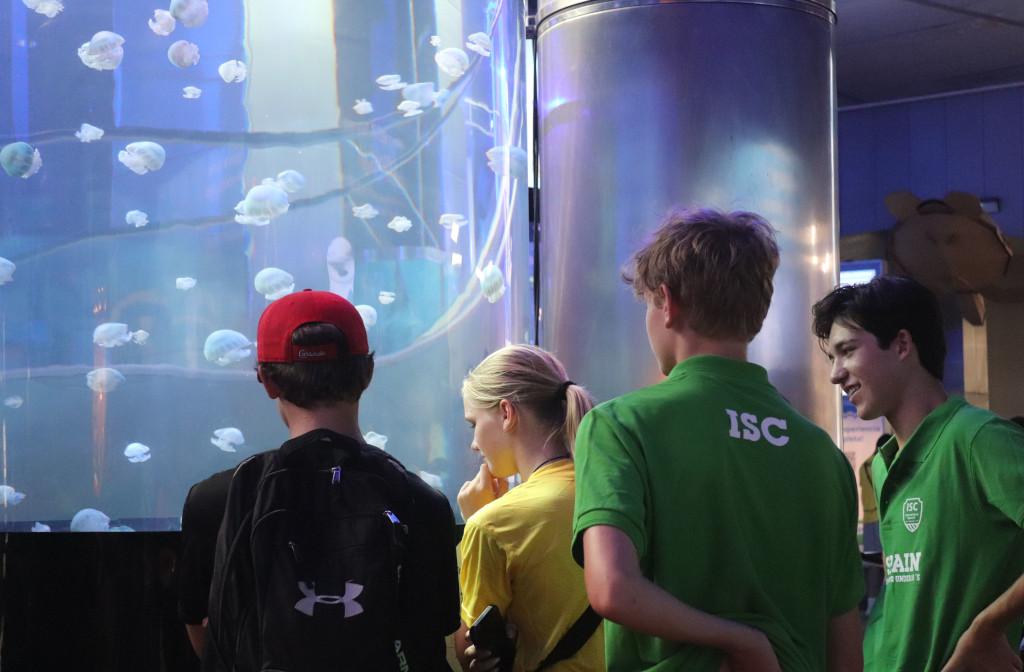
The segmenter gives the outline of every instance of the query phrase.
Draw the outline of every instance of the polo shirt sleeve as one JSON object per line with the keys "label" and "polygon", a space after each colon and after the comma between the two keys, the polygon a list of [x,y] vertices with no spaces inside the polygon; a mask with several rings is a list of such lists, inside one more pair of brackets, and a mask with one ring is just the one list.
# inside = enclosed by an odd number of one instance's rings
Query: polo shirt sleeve
{"label": "polo shirt sleeve", "polygon": [[984,424],[975,436],[971,448],[971,467],[983,499],[1001,511],[1019,527],[1024,527],[1024,433],[1013,423],[998,419]]}
{"label": "polo shirt sleeve", "polygon": [[604,409],[599,407],[588,412],[583,418],[576,437],[575,454],[576,493],[573,526],[572,554],[578,564],[584,565],[583,548],[583,534],[587,528],[597,525],[607,525],[620,529],[629,536],[641,558],[646,554],[647,538],[645,520],[646,469],[641,448],[635,436],[628,432]]}
{"label": "polo shirt sleeve", "polygon": [[460,587],[462,592],[461,615],[462,621],[469,626],[489,604],[496,604],[503,614],[507,614],[512,595],[511,578],[508,572],[509,562],[505,551],[486,527],[480,524],[472,517],[467,522],[462,540],[462,562],[460,572]]}

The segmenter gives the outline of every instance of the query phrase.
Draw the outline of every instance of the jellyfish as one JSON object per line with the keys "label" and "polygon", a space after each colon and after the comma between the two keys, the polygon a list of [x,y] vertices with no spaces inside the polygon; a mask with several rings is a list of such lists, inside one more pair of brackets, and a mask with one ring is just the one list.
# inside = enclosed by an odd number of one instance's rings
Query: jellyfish
{"label": "jellyfish", "polygon": [[208,361],[214,362],[222,367],[250,356],[252,344],[244,335],[236,331],[225,329],[212,332],[206,340],[204,347],[204,355]]}
{"label": "jellyfish", "polygon": [[364,115],[369,114],[373,112],[373,108],[372,103],[365,99],[357,99],[353,109],[356,113],[360,115]]}
{"label": "jellyfish", "polygon": [[364,323],[364,327],[368,329],[376,324],[377,320],[377,315],[376,311],[372,306],[364,304],[354,306],[359,313]]}
{"label": "jellyfish", "polygon": [[429,40],[431,46],[437,47],[441,45],[441,38],[436,35],[432,35]]}
{"label": "jellyfish", "polygon": [[70,528],[72,532],[104,532],[109,530],[109,526],[110,518],[105,514],[95,509],[89,508],[78,511],[71,520]]}
{"label": "jellyfish", "polygon": [[468,67],[469,63],[468,56],[463,50],[456,48],[447,48],[438,52],[435,56],[435,61],[442,72],[454,78],[460,77]]}
{"label": "jellyfish", "polygon": [[289,194],[295,193],[305,187],[307,180],[302,174],[295,170],[286,170],[279,173],[274,181],[274,184]]}
{"label": "jellyfish", "polygon": [[495,303],[502,297],[506,289],[500,269],[491,262],[489,262],[486,268],[481,271],[478,269],[476,273],[477,277],[480,281],[483,292],[485,296],[490,303]]}
{"label": "jellyfish", "polygon": [[64,9],[62,2],[59,0],[23,0],[26,7],[46,16],[53,19],[58,13]]}
{"label": "jellyfish", "polygon": [[375,81],[381,90],[398,90],[404,88],[407,84],[401,81],[401,76],[396,74],[390,74],[378,77]]}
{"label": "jellyfish", "polygon": [[130,462],[134,463],[147,461],[151,456],[149,447],[140,443],[134,442],[128,444],[124,451],[124,455],[128,458]]}
{"label": "jellyfish", "polygon": [[329,245],[325,255],[330,291],[347,299],[351,298],[354,286],[354,273],[355,261],[353,256],[351,243],[343,237],[338,237],[333,239]]}
{"label": "jellyfish", "polygon": [[112,368],[100,368],[89,372],[86,377],[87,386],[96,392],[101,393],[111,392],[125,381],[125,377],[118,371]]}
{"label": "jellyfish", "polygon": [[410,117],[419,115],[423,113],[419,102],[408,100],[403,100],[396,108],[404,112],[404,117]]}
{"label": "jellyfish", "polygon": [[228,452],[237,452],[236,447],[244,444],[244,438],[242,433],[238,428],[231,427],[214,430],[214,437],[210,439],[212,444],[216,446],[223,451]]}
{"label": "jellyfish", "polygon": [[183,87],[183,97],[187,99],[197,99],[202,95],[202,90],[196,87],[192,86]]}
{"label": "jellyfish", "polygon": [[75,132],[75,135],[81,142],[86,143],[101,139],[104,134],[104,130],[86,123],[82,123],[80,130]]}
{"label": "jellyfish", "polygon": [[403,216],[396,216],[387,224],[387,228],[391,229],[399,233],[407,231],[411,228],[412,225],[410,220]]}
{"label": "jellyfish", "polygon": [[168,50],[167,55],[170,62],[180,68],[187,68],[197,64],[200,59],[198,46],[185,40],[180,40],[173,43]]}
{"label": "jellyfish", "polygon": [[15,409],[20,408],[24,402],[23,398],[17,395],[13,395],[5,398],[2,403],[6,406],[10,408]]}
{"label": "jellyfish", "polygon": [[368,444],[372,445],[384,451],[388,438],[387,436],[371,431],[363,435],[364,441]]}
{"label": "jellyfish", "polygon": [[13,274],[16,269],[16,265],[12,262],[4,258],[0,257],[0,285],[2,285],[13,280]]}
{"label": "jellyfish", "polygon": [[422,82],[406,86],[402,91],[403,98],[407,101],[412,101],[418,103],[420,107],[428,107],[437,103],[438,95],[434,88],[434,82]]}
{"label": "jellyfish", "polygon": [[144,344],[148,339],[150,334],[146,331],[140,329],[132,332],[132,341],[140,345]]}
{"label": "jellyfish", "polygon": [[218,67],[218,72],[223,81],[227,83],[235,82],[236,83],[244,81],[247,75],[247,70],[245,65],[242,61],[236,60],[231,60],[223,63]]}
{"label": "jellyfish", "polygon": [[93,35],[90,41],[80,46],[78,54],[83,63],[90,68],[98,70],[112,70],[118,67],[123,57],[123,49],[121,45],[125,42],[123,37],[110,31],[100,31]]}
{"label": "jellyfish", "polygon": [[372,204],[367,203],[352,208],[353,215],[360,219],[367,220],[376,217],[379,213]]}
{"label": "jellyfish", "polygon": [[30,531],[33,532],[51,532],[51,528],[47,525],[36,521]]}
{"label": "jellyfish", "polygon": [[448,213],[446,214],[442,214],[439,219],[439,224],[444,228],[449,229],[467,224],[467,221],[463,215],[459,214]]}
{"label": "jellyfish", "polygon": [[427,484],[439,490],[443,489],[443,481],[441,476],[422,470],[418,472],[419,477]]}
{"label": "jellyfish", "polygon": [[148,225],[148,217],[146,213],[138,210],[130,210],[125,217],[126,223],[133,225],[138,228]]}
{"label": "jellyfish", "polygon": [[258,226],[266,226],[271,219],[287,211],[289,207],[287,192],[275,184],[259,184],[250,189],[245,198],[236,205],[235,210],[238,214],[234,219],[241,224],[250,224]]}
{"label": "jellyfish", "polygon": [[0,163],[9,176],[27,178],[36,173],[42,166],[40,152],[24,142],[16,142],[7,145],[0,149]]}
{"label": "jellyfish", "polygon": [[258,272],[255,277],[254,282],[255,287],[258,292],[265,295],[265,298],[269,300],[276,300],[291,293],[294,289],[294,279],[292,275],[280,269],[272,267],[268,267]]}
{"label": "jellyfish", "polygon": [[4,506],[9,505],[15,505],[19,503],[24,499],[25,495],[24,493],[15,491],[13,487],[6,485],[0,485],[0,501]]}
{"label": "jellyfish", "polygon": [[175,285],[177,289],[185,291],[192,289],[196,285],[197,281],[195,278],[187,277],[180,277],[176,278]]}
{"label": "jellyfish", "polygon": [[392,303],[395,299],[395,293],[390,291],[383,290],[378,293],[378,301],[383,305],[387,305]]}
{"label": "jellyfish", "polygon": [[471,33],[467,38],[466,48],[479,54],[484,57],[489,57],[493,50],[492,43],[488,35],[482,32]]}
{"label": "jellyfish", "polygon": [[123,345],[132,340],[132,332],[128,331],[126,324],[118,323],[104,323],[95,328],[93,336],[94,343],[106,348],[111,348]]}
{"label": "jellyfish", "polygon": [[526,151],[520,147],[512,146],[494,146],[485,153],[488,159],[487,165],[498,175],[507,175],[513,179],[523,179],[527,176],[528,158]]}
{"label": "jellyfish", "polygon": [[158,9],[154,11],[154,18],[148,21],[148,25],[155,34],[163,36],[169,35],[176,28],[176,19],[166,10]]}
{"label": "jellyfish", "polygon": [[468,222],[461,214],[448,213],[440,215],[439,224],[444,228],[450,230],[450,237],[453,242],[457,242],[460,227],[468,223]]}
{"label": "jellyfish", "polygon": [[163,167],[166,157],[166,153],[163,147],[157,143],[148,141],[133,142],[126,146],[125,150],[119,151],[118,160],[135,173],[142,175],[150,171],[155,171]]}
{"label": "jellyfish", "polygon": [[187,28],[196,28],[202,26],[205,22],[209,13],[208,5],[206,0],[172,0],[169,7],[169,14],[179,21]]}

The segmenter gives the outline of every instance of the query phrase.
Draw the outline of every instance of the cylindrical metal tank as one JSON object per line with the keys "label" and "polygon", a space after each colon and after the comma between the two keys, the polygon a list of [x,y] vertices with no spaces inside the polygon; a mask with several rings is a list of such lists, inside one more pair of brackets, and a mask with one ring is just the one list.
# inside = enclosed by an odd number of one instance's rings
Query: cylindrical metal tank
{"label": "cylindrical metal tank", "polygon": [[772,306],[760,335],[752,342],[748,357],[768,369],[770,379],[802,412],[839,439],[838,391],[829,383],[827,363],[810,331],[810,306],[835,284],[836,212],[834,42],[834,0],[629,0],[601,1],[541,0],[537,15],[540,211],[540,343],[558,354],[573,377],[604,400],[661,379],[646,338],[643,306],[620,280],[620,270],[673,204],[753,211],[765,216],[776,227],[782,255]]}

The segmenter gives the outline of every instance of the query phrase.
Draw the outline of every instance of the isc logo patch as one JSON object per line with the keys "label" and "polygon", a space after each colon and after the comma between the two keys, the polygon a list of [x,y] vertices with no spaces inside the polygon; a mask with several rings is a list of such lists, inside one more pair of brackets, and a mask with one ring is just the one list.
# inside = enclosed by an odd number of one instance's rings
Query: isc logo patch
{"label": "isc logo patch", "polygon": [[903,508],[903,521],[908,531],[912,532],[916,531],[922,522],[923,510],[923,501],[919,498],[910,498],[904,501]]}
{"label": "isc logo patch", "polygon": [[[749,413],[739,413],[735,410],[725,409],[730,419],[730,428],[729,435],[734,438],[741,438],[748,441],[757,442],[763,438],[774,446],[785,446],[788,442],[790,437],[783,433],[787,428],[787,423],[785,419],[770,417],[759,420],[756,415]],[[740,422],[743,426],[742,433],[740,429]]]}

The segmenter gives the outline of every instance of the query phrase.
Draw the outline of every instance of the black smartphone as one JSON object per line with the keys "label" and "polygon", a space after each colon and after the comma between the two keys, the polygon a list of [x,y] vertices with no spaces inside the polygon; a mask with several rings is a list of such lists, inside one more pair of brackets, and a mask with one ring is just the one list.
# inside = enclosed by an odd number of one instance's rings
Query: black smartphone
{"label": "black smartphone", "polygon": [[501,658],[497,669],[501,672],[511,672],[516,652],[514,640],[508,637],[504,620],[498,607],[492,604],[488,606],[472,624],[469,632],[472,643],[479,649],[490,651],[492,656]]}

